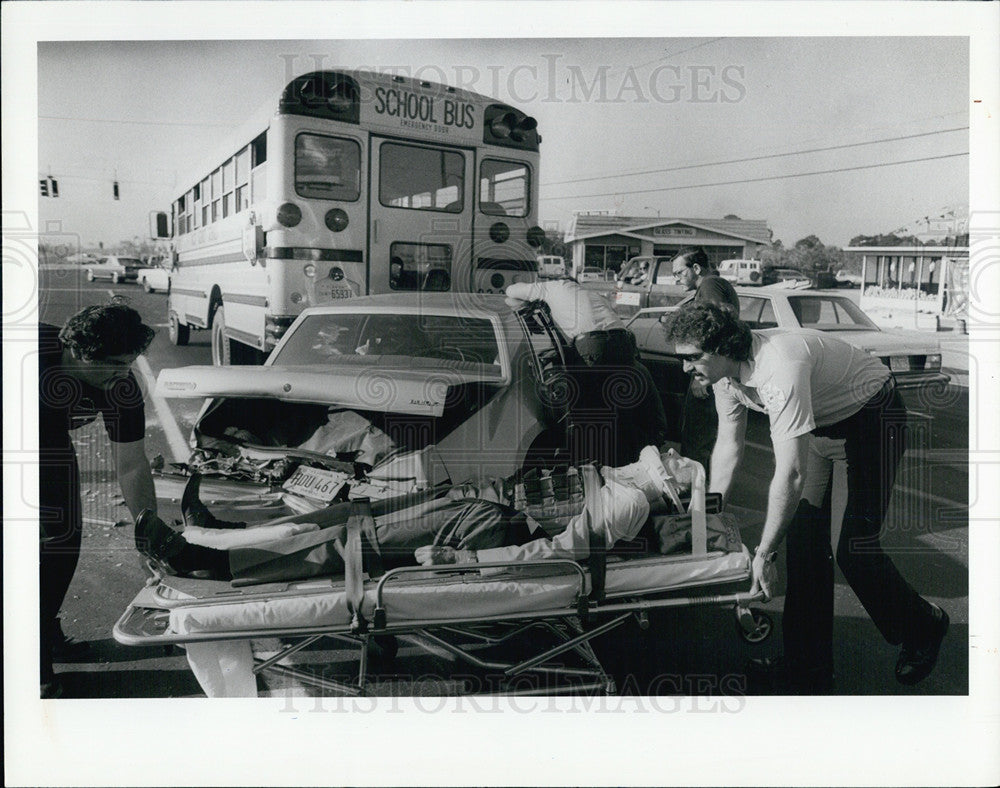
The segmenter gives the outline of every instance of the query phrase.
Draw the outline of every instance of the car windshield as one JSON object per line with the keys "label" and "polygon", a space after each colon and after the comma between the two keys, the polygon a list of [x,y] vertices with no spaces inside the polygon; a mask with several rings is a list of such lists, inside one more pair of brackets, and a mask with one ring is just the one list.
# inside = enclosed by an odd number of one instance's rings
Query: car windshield
{"label": "car windshield", "polygon": [[828,331],[879,330],[875,323],[855,304],[849,298],[841,297],[789,296],[788,302],[797,320],[802,327]]}
{"label": "car windshield", "polygon": [[131,266],[141,266],[142,264],[140,260],[136,258],[122,257],[117,258],[119,264]]}
{"label": "car windshield", "polygon": [[441,365],[441,359],[460,363],[447,366],[494,376],[499,375],[501,362],[498,340],[493,322],[486,318],[455,315],[338,312],[310,315],[291,333],[271,363],[279,366],[322,365],[332,363],[368,363],[368,357],[379,356],[379,364],[427,368]]}

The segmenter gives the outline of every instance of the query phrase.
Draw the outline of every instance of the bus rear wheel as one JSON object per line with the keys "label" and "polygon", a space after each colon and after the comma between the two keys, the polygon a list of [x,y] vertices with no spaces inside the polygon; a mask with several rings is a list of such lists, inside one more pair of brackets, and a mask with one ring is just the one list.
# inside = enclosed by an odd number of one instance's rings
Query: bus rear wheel
{"label": "bus rear wheel", "polygon": [[216,309],[212,318],[211,331],[211,348],[213,365],[220,366],[231,365],[232,361],[230,341],[226,334],[226,329],[224,309],[221,303]]}
{"label": "bus rear wheel", "polygon": [[179,319],[175,313],[170,313],[168,319],[168,333],[171,344],[178,346],[187,346],[190,336],[190,326],[179,323]]}

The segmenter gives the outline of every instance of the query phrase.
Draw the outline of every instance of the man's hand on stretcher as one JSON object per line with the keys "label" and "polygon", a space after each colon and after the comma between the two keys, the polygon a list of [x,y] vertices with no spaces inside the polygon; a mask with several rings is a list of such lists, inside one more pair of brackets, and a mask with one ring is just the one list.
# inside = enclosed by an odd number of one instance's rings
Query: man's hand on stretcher
{"label": "man's hand on stretcher", "polygon": [[476,555],[474,550],[456,549],[448,546],[429,545],[418,548],[415,552],[415,557],[418,563],[424,566],[448,564],[463,564],[476,562]]}

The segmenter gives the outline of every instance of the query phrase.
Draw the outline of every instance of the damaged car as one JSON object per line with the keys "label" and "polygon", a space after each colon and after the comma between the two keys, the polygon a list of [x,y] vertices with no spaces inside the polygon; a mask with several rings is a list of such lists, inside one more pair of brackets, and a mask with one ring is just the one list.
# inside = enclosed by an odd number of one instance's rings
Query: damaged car
{"label": "damaged car", "polygon": [[560,371],[565,349],[544,308],[536,304],[515,313],[499,295],[419,293],[372,296],[303,311],[261,367],[194,366],[161,371],[155,390],[165,398],[205,398],[191,437],[192,457],[156,479],[164,497],[176,498],[188,473],[201,472],[209,498],[248,499],[258,511],[265,498],[294,511],[309,511],[347,497],[386,498],[443,484],[508,478],[533,467],[554,467],[565,450],[566,414],[559,404]]}

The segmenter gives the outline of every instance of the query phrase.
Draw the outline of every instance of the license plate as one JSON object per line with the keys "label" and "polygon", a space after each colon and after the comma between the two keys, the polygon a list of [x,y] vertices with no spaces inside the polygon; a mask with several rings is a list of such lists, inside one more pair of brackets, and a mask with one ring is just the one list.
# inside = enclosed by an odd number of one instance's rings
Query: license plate
{"label": "license plate", "polygon": [[340,472],[304,466],[299,466],[288,480],[283,484],[283,488],[288,491],[299,495],[328,503],[334,498],[348,479],[348,475]]}
{"label": "license plate", "polygon": [[639,305],[640,297],[638,292],[620,291],[616,293],[616,303],[623,305],[635,306]]}
{"label": "license plate", "polygon": [[339,300],[352,298],[354,294],[352,290],[349,286],[337,284],[328,279],[317,283],[315,287],[315,301],[318,303],[325,303]]}
{"label": "license plate", "polygon": [[908,357],[890,357],[889,362],[890,370],[895,372],[908,371],[910,370],[910,363]]}

